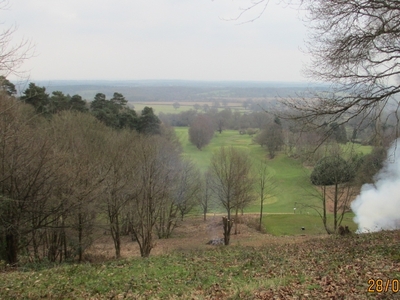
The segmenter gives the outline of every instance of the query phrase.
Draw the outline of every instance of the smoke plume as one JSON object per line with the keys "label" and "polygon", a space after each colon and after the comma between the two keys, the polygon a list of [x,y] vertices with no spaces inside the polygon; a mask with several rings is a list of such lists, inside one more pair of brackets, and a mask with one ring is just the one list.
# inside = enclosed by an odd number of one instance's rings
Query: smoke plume
{"label": "smoke plume", "polygon": [[373,232],[383,230],[387,230],[400,229],[400,140],[397,140],[391,147],[383,167],[375,177],[375,184],[366,184],[362,186],[360,194],[352,203],[351,207],[355,215],[354,221],[358,224],[358,232]]}

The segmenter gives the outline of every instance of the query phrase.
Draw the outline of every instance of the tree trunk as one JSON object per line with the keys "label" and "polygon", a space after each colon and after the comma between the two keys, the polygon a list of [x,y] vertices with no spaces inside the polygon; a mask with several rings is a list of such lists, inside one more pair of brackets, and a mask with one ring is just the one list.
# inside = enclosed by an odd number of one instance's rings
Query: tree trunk
{"label": "tree trunk", "polygon": [[49,261],[51,262],[55,262],[57,257],[58,247],[58,234],[54,230],[52,231],[51,231],[49,240],[50,240],[48,248],[48,252],[47,256]]}
{"label": "tree trunk", "polygon": [[32,233],[32,244],[34,255],[34,257],[35,261],[39,261],[39,246],[37,240],[36,234],[36,230],[33,230]]}
{"label": "tree trunk", "polygon": [[237,235],[239,233],[238,228],[239,218],[238,213],[239,209],[237,208],[236,207],[235,216],[235,220],[234,224],[235,228],[234,234]]}
{"label": "tree trunk", "polygon": [[145,232],[143,236],[141,236],[135,235],[139,244],[139,245],[141,256],[141,257],[148,258],[153,247],[152,240],[152,233],[147,230],[145,230]]}
{"label": "tree trunk", "polygon": [[261,232],[262,226],[263,210],[264,197],[264,193],[262,188],[261,192],[261,194],[260,201],[261,199],[260,203],[261,201],[260,210],[259,225],[259,229]]}
{"label": "tree trunk", "polygon": [[119,259],[121,255],[120,253],[121,251],[121,241],[120,228],[118,215],[116,214],[115,218],[113,223],[110,224],[110,229],[114,244],[115,250],[115,255],[117,259]]}
{"label": "tree trunk", "polygon": [[326,186],[323,186],[323,221],[324,227],[327,233],[330,234],[331,234],[331,232],[327,225],[327,221],[326,204]]}
{"label": "tree trunk", "polygon": [[226,217],[223,217],[223,221],[224,235],[224,243],[225,245],[229,245],[230,241],[231,228],[232,228],[233,223],[231,219]]}
{"label": "tree trunk", "polygon": [[78,261],[81,262],[82,262],[83,258],[82,244],[83,232],[82,215],[80,212],[78,215],[78,257],[79,255]]}
{"label": "tree trunk", "polygon": [[338,184],[335,184],[335,188],[334,203],[334,231],[336,234],[337,230],[337,222],[338,204]]}
{"label": "tree trunk", "polygon": [[64,225],[65,225],[63,221],[62,226],[61,238],[62,240],[61,242],[62,246],[62,250],[60,252],[60,264],[62,261],[63,258],[64,260],[64,261],[68,258],[67,241]]}
{"label": "tree trunk", "polygon": [[14,233],[10,232],[9,231],[6,235],[5,242],[6,240],[6,256],[8,264],[13,265],[17,264],[18,258],[18,235]]}

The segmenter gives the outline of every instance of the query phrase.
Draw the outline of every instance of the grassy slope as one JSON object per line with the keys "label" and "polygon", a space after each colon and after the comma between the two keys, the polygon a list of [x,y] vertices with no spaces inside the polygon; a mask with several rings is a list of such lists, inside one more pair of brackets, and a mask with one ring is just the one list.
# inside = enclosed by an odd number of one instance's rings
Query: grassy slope
{"label": "grassy slope", "polygon": [[[319,200],[311,195],[310,191],[313,187],[309,180],[309,170],[303,167],[301,163],[282,154],[272,160],[268,160],[269,173],[273,175],[276,186],[274,190],[265,202],[263,210],[266,215],[264,218],[267,231],[276,235],[297,234],[301,234],[301,227],[306,227],[307,233],[324,233],[321,220],[312,209],[296,209],[296,215],[292,214],[297,201],[310,204],[319,204]],[[266,157],[266,151],[258,145],[254,144],[251,137],[247,135],[240,135],[237,131],[229,130],[223,131],[222,134],[216,133],[211,143],[200,151],[188,141],[188,128],[176,128],[176,132],[182,143],[184,154],[195,162],[203,172],[207,169],[212,153],[221,146],[227,146],[232,145],[246,149],[250,154],[253,159],[255,164]],[[251,213],[258,213],[260,209],[258,198],[254,203],[247,208],[244,212]],[[356,229],[350,215],[345,221],[350,227]]]}
{"label": "grassy slope", "polygon": [[391,289],[399,290],[399,286],[389,285],[387,293],[367,292],[369,287],[376,292],[377,286],[368,283],[369,279],[396,280],[400,280],[400,262],[399,249],[400,231],[373,234],[353,235],[346,237],[330,237],[293,244],[289,242],[281,243],[255,248],[235,246],[223,247],[214,247],[210,246],[210,250],[203,251],[176,253],[144,259],[133,259],[114,261],[98,264],[62,265],[43,269],[25,268],[25,271],[0,273],[0,299],[164,299],[378,299],[398,299],[400,292],[394,294]]}

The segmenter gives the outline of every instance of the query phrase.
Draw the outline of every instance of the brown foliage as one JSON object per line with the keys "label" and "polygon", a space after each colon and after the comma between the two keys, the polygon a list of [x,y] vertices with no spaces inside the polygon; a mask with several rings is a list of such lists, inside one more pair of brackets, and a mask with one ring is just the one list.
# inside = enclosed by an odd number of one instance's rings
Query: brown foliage
{"label": "brown foliage", "polygon": [[214,130],[213,126],[212,121],[208,116],[204,115],[198,115],[190,125],[189,130],[189,141],[193,144],[200,150],[210,142],[214,134]]}

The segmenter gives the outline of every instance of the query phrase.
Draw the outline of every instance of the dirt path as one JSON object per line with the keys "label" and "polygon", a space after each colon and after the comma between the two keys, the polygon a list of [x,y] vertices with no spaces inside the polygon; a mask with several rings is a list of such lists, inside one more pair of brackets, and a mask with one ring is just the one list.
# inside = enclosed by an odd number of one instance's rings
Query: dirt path
{"label": "dirt path", "polygon": [[[203,217],[190,217],[181,222],[174,231],[172,237],[168,239],[156,239],[154,248],[150,255],[157,255],[170,253],[174,251],[187,251],[211,249],[216,246],[207,245],[208,241],[223,237],[222,220],[221,215],[212,215],[207,217],[207,221],[203,221]],[[242,218],[243,223],[238,226],[239,234],[231,236],[231,245],[237,245],[257,247],[261,246],[265,244],[282,243],[292,244],[307,240],[316,237],[306,235],[296,236],[278,237],[268,234],[261,233],[255,229],[257,222],[258,215],[252,214],[245,214]],[[111,237],[107,235],[103,235],[98,237],[91,248],[87,251],[92,260],[101,259],[110,259],[114,257],[114,252],[113,243]],[[140,256],[139,248],[136,242],[133,242],[129,236],[123,237],[121,254],[124,258]]]}

